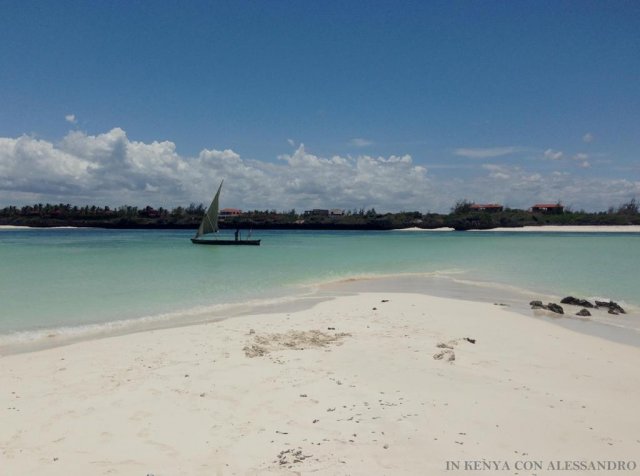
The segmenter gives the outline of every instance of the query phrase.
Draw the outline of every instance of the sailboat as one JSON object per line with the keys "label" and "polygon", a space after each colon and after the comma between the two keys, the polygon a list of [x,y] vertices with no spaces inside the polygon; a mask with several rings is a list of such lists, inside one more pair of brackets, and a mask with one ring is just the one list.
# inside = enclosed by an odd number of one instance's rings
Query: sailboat
{"label": "sailboat", "polygon": [[195,235],[191,240],[193,244],[219,245],[260,245],[261,240],[239,239],[239,230],[236,231],[235,240],[230,240],[211,238],[205,236],[219,232],[218,222],[219,206],[219,198],[223,182],[222,181],[212,202],[205,214]]}

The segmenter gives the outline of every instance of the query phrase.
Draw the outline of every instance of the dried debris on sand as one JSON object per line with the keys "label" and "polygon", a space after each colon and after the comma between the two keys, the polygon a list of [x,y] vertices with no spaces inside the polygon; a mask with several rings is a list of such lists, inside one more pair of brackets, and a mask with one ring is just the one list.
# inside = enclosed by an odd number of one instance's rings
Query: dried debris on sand
{"label": "dried debris on sand", "polygon": [[273,351],[290,349],[301,350],[317,347],[326,347],[327,345],[334,344],[340,345],[343,338],[352,335],[347,333],[325,333],[319,330],[299,331],[292,330],[285,333],[279,333],[259,335],[255,335],[251,344],[244,347],[243,350],[246,356],[251,358],[255,357],[259,357]]}
{"label": "dried debris on sand", "polygon": [[455,353],[453,349],[461,342],[468,342],[472,344],[476,344],[476,339],[467,337],[463,337],[465,338],[460,338],[451,340],[447,342],[441,342],[436,345],[436,348],[445,349],[433,355],[433,359],[438,360],[444,360],[448,362],[453,362],[456,358]]}
{"label": "dried debris on sand", "polygon": [[298,449],[289,449],[281,451],[277,456],[278,460],[273,462],[277,462],[281,465],[289,465],[295,463],[299,463],[312,456],[303,454],[302,450],[299,446]]}

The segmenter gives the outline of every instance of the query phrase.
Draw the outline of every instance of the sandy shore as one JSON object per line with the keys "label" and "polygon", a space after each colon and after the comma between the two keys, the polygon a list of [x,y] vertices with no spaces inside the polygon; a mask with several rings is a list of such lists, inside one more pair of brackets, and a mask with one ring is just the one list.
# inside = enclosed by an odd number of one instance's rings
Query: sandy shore
{"label": "sandy shore", "polygon": [[80,229],[80,227],[70,226],[65,226],[47,227],[45,228],[39,227],[23,226],[17,225],[0,225],[0,230],[40,230],[47,229],[45,230],[66,229]]}
{"label": "sandy shore", "polygon": [[509,226],[505,228],[501,227],[484,230],[468,230],[471,231],[488,231],[511,232],[566,232],[577,233],[581,232],[600,233],[606,232],[613,233],[640,233],[640,225],[610,226],[549,226],[526,226],[514,228]]}
{"label": "sandy shore", "polygon": [[[467,231],[482,232],[490,231],[499,232],[566,232],[577,233],[581,232],[588,233],[601,233],[605,232],[612,233],[640,233],[640,225],[610,226],[556,226],[548,225],[546,226],[534,226],[512,227],[498,227],[490,229],[481,229],[483,230],[473,229]],[[396,229],[392,231],[405,231],[426,232],[435,231],[439,232],[446,231],[454,231],[454,229],[449,227],[444,227],[432,229],[427,229],[416,227],[408,227],[410,228]]]}
{"label": "sandy shore", "polygon": [[412,227],[408,227],[406,228],[402,228],[391,230],[393,231],[397,231],[418,232],[431,232],[454,231],[454,228],[448,227],[430,228],[432,229],[426,228]]}
{"label": "sandy shore", "polygon": [[[339,297],[302,311],[245,316],[207,324],[144,332],[0,358],[0,473],[10,475],[124,475],[305,474],[341,475],[508,474],[560,474],[548,468],[557,461],[640,460],[640,414],[637,410],[637,396],[640,392],[640,349],[585,335],[510,311],[508,307],[414,294],[364,293]],[[463,471],[465,461],[484,460],[511,468],[503,471]],[[570,471],[574,474],[611,474],[603,471]],[[525,464],[544,467],[536,470],[514,469]]]}

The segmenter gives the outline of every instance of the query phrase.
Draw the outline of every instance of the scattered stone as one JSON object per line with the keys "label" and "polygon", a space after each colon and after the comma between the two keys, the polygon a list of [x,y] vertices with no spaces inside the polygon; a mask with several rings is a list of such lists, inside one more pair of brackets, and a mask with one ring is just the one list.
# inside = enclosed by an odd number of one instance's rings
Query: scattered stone
{"label": "scattered stone", "polygon": [[476,342],[476,339],[465,337],[465,340],[473,344],[477,343]]}
{"label": "scattered stone", "polygon": [[546,307],[549,310],[555,313],[562,314],[564,314],[564,312],[563,308],[559,305],[555,303],[548,303]]}
{"label": "scattered stone", "polygon": [[532,309],[547,309],[547,308],[542,302],[538,300],[534,300],[529,303]]}
{"label": "scattered stone", "polygon": [[314,419],[312,423],[314,423],[314,424],[318,422],[319,420],[318,419]]}
{"label": "scattered stone", "polygon": [[202,397],[205,397],[205,393],[202,393],[198,396]]}
{"label": "scattered stone", "polygon": [[586,309],[584,308],[580,310],[580,311],[576,313],[576,315],[581,316],[591,316],[591,313]]}
{"label": "scattered stone", "polygon": [[331,330],[335,330],[335,327],[329,327],[326,329]]}
{"label": "scattered stone", "polygon": [[384,299],[380,302],[385,303],[390,301],[388,299]]}
{"label": "scattered stone", "polygon": [[388,444],[384,444],[383,447],[384,449],[388,449],[389,447],[389,445]]}
{"label": "scattered stone", "polygon": [[300,397],[305,398],[307,397],[307,394],[300,394]]}
{"label": "scattered stone", "polygon": [[562,304],[567,304],[572,305],[581,306],[585,308],[594,308],[594,305],[590,302],[588,300],[576,298],[571,296],[570,296],[563,298],[561,301]]}
{"label": "scattered stone", "polygon": [[255,330],[254,329],[250,329],[248,334],[251,335],[255,334]]}
{"label": "scattered stone", "polygon": [[374,310],[374,311],[378,309],[375,307],[373,307],[372,310]]}

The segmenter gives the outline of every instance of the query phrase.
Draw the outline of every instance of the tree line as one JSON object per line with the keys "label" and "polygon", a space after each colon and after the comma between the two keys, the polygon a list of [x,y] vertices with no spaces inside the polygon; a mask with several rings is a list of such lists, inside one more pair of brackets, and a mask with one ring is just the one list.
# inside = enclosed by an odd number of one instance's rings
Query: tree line
{"label": "tree line", "polygon": [[[223,217],[220,221],[221,228],[304,229],[361,229],[384,230],[409,227],[430,228],[450,227],[458,230],[547,225],[640,225],[639,204],[633,199],[616,207],[610,207],[607,211],[595,212],[575,211],[565,208],[562,213],[533,212],[528,210],[505,208],[498,211],[481,211],[472,209],[473,202],[462,200],[456,203],[448,214],[413,211],[404,211],[392,213],[378,213],[374,208],[346,210],[343,214],[332,215],[316,212],[299,213],[294,209],[288,211],[264,210],[246,211],[239,215]],[[147,207],[141,208],[126,205],[115,208],[107,206],[74,206],[70,204],[45,204],[39,203],[20,207],[8,206],[0,209],[0,225],[16,225],[42,227],[67,226],[115,228],[197,228],[205,211],[204,205],[193,203],[186,207],[179,206],[172,209]]]}

